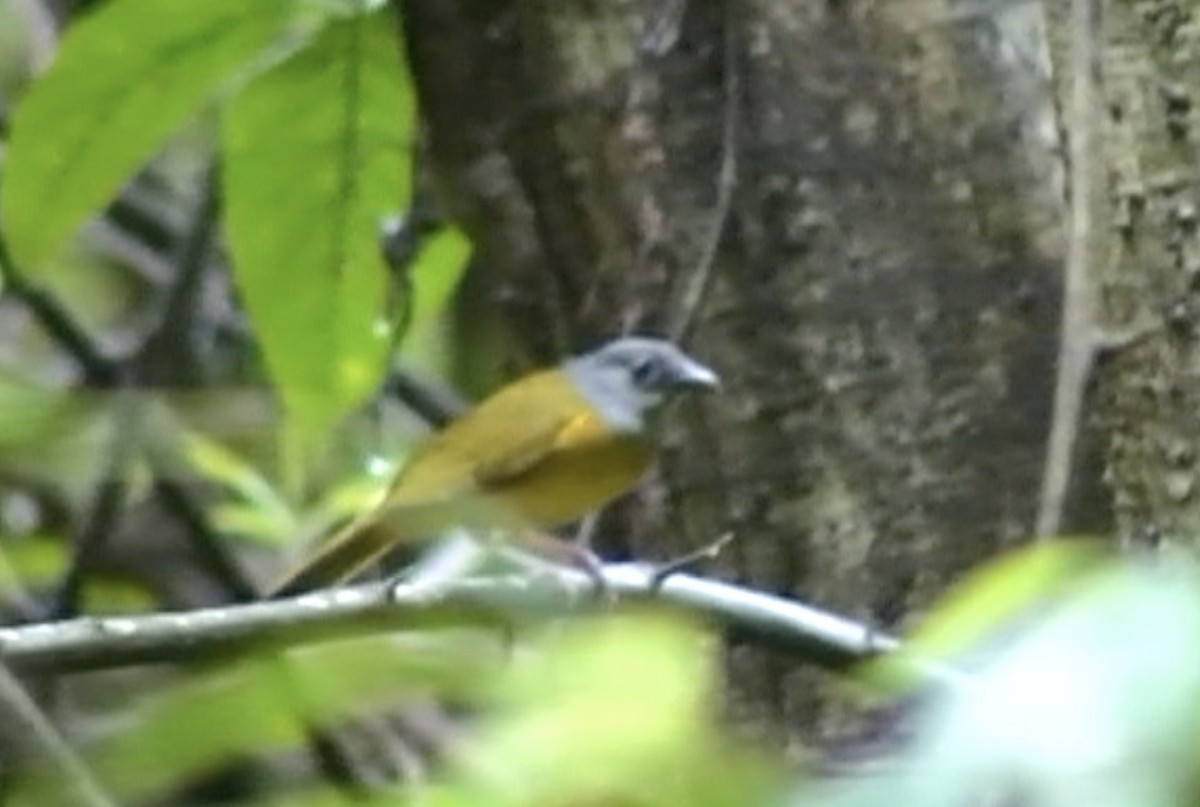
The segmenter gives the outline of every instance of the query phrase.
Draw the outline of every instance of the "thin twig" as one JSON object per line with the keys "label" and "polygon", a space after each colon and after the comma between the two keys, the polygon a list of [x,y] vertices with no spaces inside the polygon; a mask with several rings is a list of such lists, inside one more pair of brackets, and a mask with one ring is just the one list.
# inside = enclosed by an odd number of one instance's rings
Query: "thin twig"
{"label": "thin twig", "polygon": [[186,531],[190,544],[204,566],[215,579],[225,588],[231,599],[240,602],[249,602],[259,598],[259,593],[253,582],[225,549],[219,536],[212,528],[203,510],[181,484],[169,478],[167,470],[156,463],[154,469],[155,478],[154,493],[166,512],[174,517]]}
{"label": "thin twig", "polygon": [[71,803],[87,807],[116,807],[117,802],[111,798],[42,712],[20,683],[5,666],[0,665],[0,747],[7,762],[32,756],[39,763],[48,764],[55,775],[62,780],[71,783],[72,787],[62,789],[61,794],[74,796]]}
{"label": "thin twig", "polygon": [[1048,538],[1060,532],[1072,473],[1088,381],[1102,344],[1093,261],[1095,181],[1099,167],[1094,122],[1101,114],[1097,72],[1096,36],[1098,10],[1096,0],[1071,0],[1070,102],[1066,122],[1069,158],[1070,214],[1060,330],[1059,359],[1050,432],[1048,439],[1035,534]]}
{"label": "thin twig", "polygon": [[389,372],[385,387],[386,392],[394,395],[419,417],[432,427],[439,428],[460,415],[468,408],[468,403],[450,388],[403,368],[395,367]]}
{"label": "thin twig", "polygon": [[[72,547],[71,558],[53,599],[50,611],[52,619],[65,619],[77,613],[84,580],[97,554],[106,544],[119,523],[127,492],[126,472],[133,454],[130,444],[135,441],[127,415],[118,412],[111,442],[110,456],[104,476],[96,486],[86,521]],[[132,408],[132,404],[122,401],[117,404],[125,409]]]}
{"label": "thin twig", "polygon": [[61,347],[81,366],[86,385],[103,389],[117,386],[121,376],[118,364],[103,355],[92,340],[70,314],[52,297],[32,286],[18,269],[12,257],[2,233],[0,233],[0,271],[6,282],[6,289],[21,301],[55,343]]}
{"label": "thin twig", "polygon": [[714,541],[682,556],[658,565],[654,578],[655,587],[661,587],[662,583],[670,577],[680,573],[702,562],[708,562],[716,559],[724,549],[734,538],[734,532],[727,532]]}
{"label": "thin twig", "polygon": [[214,162],[206,171],[199,201],[189,223],[176,248],[175,275],[172,285],[164,300],[155,327],[146,339],[134,361],[144,379],[158,385],[192,381],[185,375],[195,371],[192,331],[197,304],[200,299],[198,292],[216,227],[218,213],[216,166]]}
{"label": "thin twig", "polygon": [[724,100],[722,134],[722,153],[716,188],[716,199],[702,252],[681,295],[676,318],[668,332],[676,344],[685,344],[711,286],[716,258],[728,220],[737,181],[737,153],[738,149],[737,120],[740,109],[740,80],[737,53],[737,34],[733,9],[733,0],[724,0],[723,27],[723,90]]}

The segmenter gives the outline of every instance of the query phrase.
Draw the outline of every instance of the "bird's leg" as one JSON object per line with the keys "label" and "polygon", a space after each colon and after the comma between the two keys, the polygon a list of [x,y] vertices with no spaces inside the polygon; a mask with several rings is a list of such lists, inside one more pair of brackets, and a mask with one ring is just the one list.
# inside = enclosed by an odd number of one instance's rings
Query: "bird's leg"
{"label": "bird's leg", "polygon": [[595,586],[594,593],[598,599],[608,600],[608,588],[602,573],[603,563],[587,545],[564,541],[551,534],[536,530],[526,530],[520,534],[518,541],[521,547],[541,557],[583,572],[591,579]]}
{"label": "bird's leg", "polygon": [[573,544],[581,549],[590,553],[593,539],[601,514],[602,510],[596,510],[585,516],[579,525],[572,540]]}

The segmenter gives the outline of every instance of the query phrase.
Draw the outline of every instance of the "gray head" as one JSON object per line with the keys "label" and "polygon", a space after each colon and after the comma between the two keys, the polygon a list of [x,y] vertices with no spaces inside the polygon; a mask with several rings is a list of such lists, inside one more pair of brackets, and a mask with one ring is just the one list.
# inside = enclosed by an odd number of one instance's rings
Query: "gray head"
{"label": "gray head", "polygon": [[608,343],[592,352],[567,360],[562,367],[593,405],[604,414],[616,429],[629,433],[641,432],[645,427],[647,414],[661,405],[669,392],[688,389],[710,389],[717,386],[719,379],[713,371],[691,358],[668,341],[644,337],[624,337]]}

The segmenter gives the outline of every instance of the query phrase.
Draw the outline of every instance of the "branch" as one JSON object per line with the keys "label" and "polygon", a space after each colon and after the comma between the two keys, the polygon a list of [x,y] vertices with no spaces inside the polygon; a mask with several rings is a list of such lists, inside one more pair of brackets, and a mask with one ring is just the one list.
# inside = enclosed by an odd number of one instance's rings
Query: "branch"
{"label": "branch", "polygon": [[[443,585],[375,583],[324,591],[276,601],[131,617],[79,618],[55,624],[0,628],[0,662],[17,672],[43,675],[104,669],[130,665],[233,657],[244,653],[276,650],[329,639],[391,631],[473,626],[506,629],[529,619],[550,617],[595,606],[596,580],[588,574],[568,568],[548,567],[535,573],[459,580]],[[644,564],[614,564],[601,568],[606,593],[620,600],[658,600],[704,616],[735,635],[759,639],[827,669],[838,671],[896,648],[897,641],[865,625],[798,602],[680,573],[659,581],[659,568]],[[921,670],[929,680],[949,681],[958,678],[952,671],[930,667]]]}

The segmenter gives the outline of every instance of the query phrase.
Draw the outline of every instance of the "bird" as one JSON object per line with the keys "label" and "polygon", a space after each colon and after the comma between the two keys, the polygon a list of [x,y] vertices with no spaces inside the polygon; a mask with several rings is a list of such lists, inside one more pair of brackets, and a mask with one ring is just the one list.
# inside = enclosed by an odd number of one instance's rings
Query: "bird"
{"label": "bird", "polygon": [[268,592],[270,598],[285,597],[344,582],[364,571],[402,542],[431,538],[453,527],[514,532],[551,529],[582,518],[634,486],[652,462],[656,415],[674,392],[712,389],[720,384],[716,373],[667,340],[646,336],[624,336],[552,367],[531,373],[501,388],[420,445],[388,486],[379,503],[335,533],[315,554],[285,575]]}

